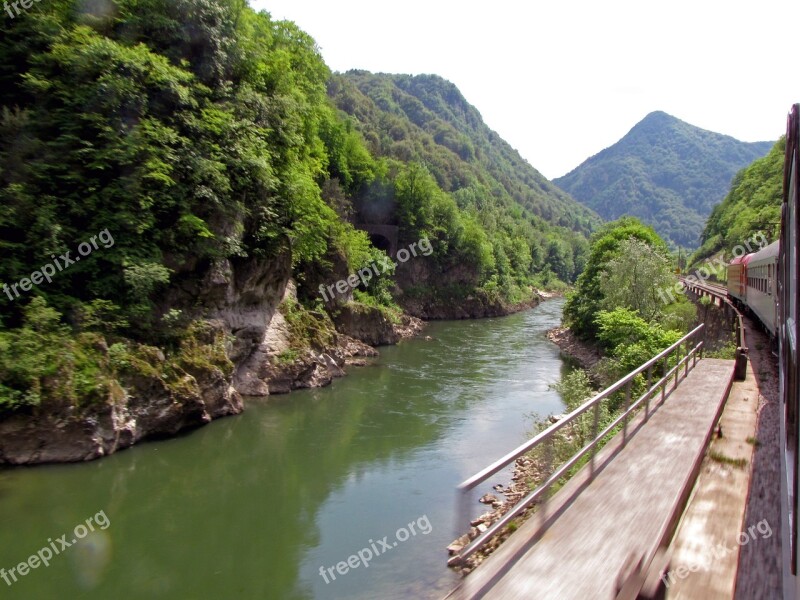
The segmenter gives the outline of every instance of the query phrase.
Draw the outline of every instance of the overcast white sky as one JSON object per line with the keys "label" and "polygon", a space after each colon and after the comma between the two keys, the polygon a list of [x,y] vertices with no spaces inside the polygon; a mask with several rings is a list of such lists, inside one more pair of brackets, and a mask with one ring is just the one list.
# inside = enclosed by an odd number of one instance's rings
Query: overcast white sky
{"label": "overcast white sky", "polygon": [[357,68],[377,72],[438,74],[456,84],[469,102],[480,111],[486,123],[520,152],[532,165],[549,178],[560,177],[592,155],[613,144],[649,112],[660,109],[692,124],[746,141],[776,140],[785,130],[785,118],[791,104],[800,101],[800,73],[797,68],[800,51],[800,0],[673,0],[669,2],[648,0],[494,1],[406,0],[399,2],[352,0],[249,0],[254,8],[270,12],[275,19],[291,19],[315,38],[328,65],[337,72]]}

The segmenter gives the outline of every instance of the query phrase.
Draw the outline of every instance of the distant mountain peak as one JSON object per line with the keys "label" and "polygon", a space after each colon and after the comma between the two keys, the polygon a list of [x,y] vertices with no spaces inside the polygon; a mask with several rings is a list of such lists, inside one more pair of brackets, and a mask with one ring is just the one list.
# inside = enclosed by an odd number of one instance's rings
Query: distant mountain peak
{"label": "distant mountain peak", "polygon": [[736,172],[767,153],[773,142],[745,143],[726,135],[705,130],[685,122],[663,111],[657,110],[648,114],[616,143],[590,158],[566,175],[553,182],[606,219],[615,219],[624,215],[634,215],[650,225],[671,244],[691,248],[697,248],[705,222],[713,207],[723,199]]}
{"label": "distant mountain peak", "polygon": [[680,121],[677,118],[663,111],[659,110],[655,110],[647,114],[639,123],[653,122],[676,121]]}

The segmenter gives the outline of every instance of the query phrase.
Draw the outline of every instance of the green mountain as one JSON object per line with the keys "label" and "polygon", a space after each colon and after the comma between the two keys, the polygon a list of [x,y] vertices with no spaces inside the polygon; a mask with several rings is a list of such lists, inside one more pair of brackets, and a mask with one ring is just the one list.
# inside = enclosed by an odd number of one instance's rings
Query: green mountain
{"label": "green mountain", "polygon": [[[375,74],[364,71],[351,71],[333,77],[329,85],[329,94],[340,109],[355,119],[355,125],[363,134],[371,151],[375,154],[405,161],[416,160],[424,163],[443,190],[455,193],[460,204],[467,205],[472,197],[492,198],[496,205],[508,210],[516,203],[533,216],[532,223],[545,229],[545,223],[587,233],[600,223],[598,217],[550,182],[484,123],[478,110],[469,104],[455,85],[436,75],[407,75]],[[474,203],[478,208],[484,208],[485,201]]]}
{"label": "green mountain", "polygon": [[783,188],[784,162],[786,140],[783,136],[772,148],[766,156],[756,160],[737,174],[725,199],[712,210],[702,235],[702,245],[693,256],[693,263],[712,255],[721,250],[729,251],[736,246],[749,240],[759,233],[763,233],[771,242],[778,238],[780,227],[780,219]]}
{"label": "green mountain", "polygon": [[712,209],[727,193],[731,180],[737,171],[768,152],[773,142],[744,143],[731,137],[698,128],[658,110],[648,115],[617,143],[587,160],[568,174],[553,181],[560,187],[608,220],[632,214],[651,226],[671,244],[691,248],[698,246],[705,221]]}

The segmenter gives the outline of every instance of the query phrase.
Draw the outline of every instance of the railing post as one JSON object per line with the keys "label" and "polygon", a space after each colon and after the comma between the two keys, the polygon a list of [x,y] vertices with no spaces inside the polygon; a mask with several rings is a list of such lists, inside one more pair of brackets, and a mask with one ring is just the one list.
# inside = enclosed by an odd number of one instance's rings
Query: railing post
{"label": "railing post", "polygon": [[469,506],[470,502],[469,501],[472,494],[472,489],[462,489],[460,492],[460,496],[457,501],[458,507],[457,513],[458,517],[456,524],[455,538],[459,538],[463,534],[462,527],[464,523],[469,523]]}
{"label": "railing post", "polygon": [[685,353],[685,378],[688,377],[688,373],[689,367],[688,369],[689,361],[689,355],[691,344],[691,340],[687,338],[684,351]]}
{"label": "railing post", "polygon": [[668,380],[666,379],[668,370],[668,355],[664,357],[663,376],[664,380],[661,387],[662,392],[661,397],[661,403],[665,402],[666,388],[668,384]]}
{"label": "railing post", "polygon": [[594,407],[593,428],[592,440],[595,442],[592,450],[590,462],[590,479],[593,479],[595,474],[595,459],[597,452],[597,444],[598,446],[597,438],[599,431],[599,427],[600,407],[602,400],[596,403]]}
{"label": "railing post", "polygon": [[680,360],[680,345],[678,345],[675,350],[676,360],[675,376],[675,380],[673,386],[673,391],[677,388],[680,370],[679,366]]}
{"label": "railing post", "polygon": [[[542,480],[545,481],[554,473],[553,463],[554,447],[554,440],[555,436],[552,436],[544,442],[545,447],[544,451],[545,457],[545,475]],[[549,486],[543,491],[541,506],[539,510],[542,514],[541,518],[544,525],[547,515],[546,509],[551,489]]]}
{"label": "railing post", "polygon": [[628,426],[629,416],[627,412],[630,406],[631,394],[631,390],[632,386],[633,378],[629,379],[626,385],[625,400],[625,416],[623,422],[623,445],[627,444],[627,432]]}
{"label": "railing post", "polygon": [[645,405],[645,415],[644,420],[647,421],[649,417],[649,413],[651,393],[650,391],[652,383],[652,364],[647,371],[647,377]]}

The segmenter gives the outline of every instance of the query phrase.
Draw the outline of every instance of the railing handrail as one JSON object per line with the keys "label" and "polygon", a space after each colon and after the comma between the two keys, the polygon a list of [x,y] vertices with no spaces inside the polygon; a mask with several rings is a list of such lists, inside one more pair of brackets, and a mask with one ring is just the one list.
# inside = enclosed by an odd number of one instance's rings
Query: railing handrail
{"label": "railing handrail", "polygon": [[573,421],[579,416],[607,397],[620,389],[635,377],[654,365],[704,328],[704,324],[701,324],[669,347],[627,375],[599,393],[552,425],[498,460],[463,482],[458,486],[458,490],[464,491],[472,489],[507,466],[511,461],[515,460],[549,438],[560,429]]}
{"label": "railing handrail", "polygon": [[[624,421],[624,440],[627,436],[628,416],[646,401],[645,420],[649,411],[649,400],[662,385],[662,402],[664,401],[668,384],[674,374],[676,387],[680,376],[680,368],[685,365],[685,375],[688,375],[690,359],[694,356],[695,363],[703,344],[702,340],[690,348],[690,340],[703,329],[705,324],[701,324],[666,349],[587,401],[564,417],[512,451],[463,482],[459,486],[461,508],[458,512],[458,518],[468,519],[468,495],[471,490],[524,454],[553,437],[555,433],[589,410],[595,407],[595,428],[592,439],[556,469],[548,474],[546,479],[482,533],[459,552],[452,560],[460,561],[472,554],[524,509],[548,491],[553,484],[560,479],[589,452],[593,451],[591,462],[593,477],[595,455],[600,441]],[[625,411],[601,432],[597,433],[599,403],[627,385]],[[632,405],[630,396],[633,378],[648,370],[648,388]],[[660,360],[664,360],[665,374],[652,386],[652,369]],[[667,370],[670,353],[677,351],[678,355],[675,366]],[[680,346],[686,344],[685,356],[680,358]]]}

